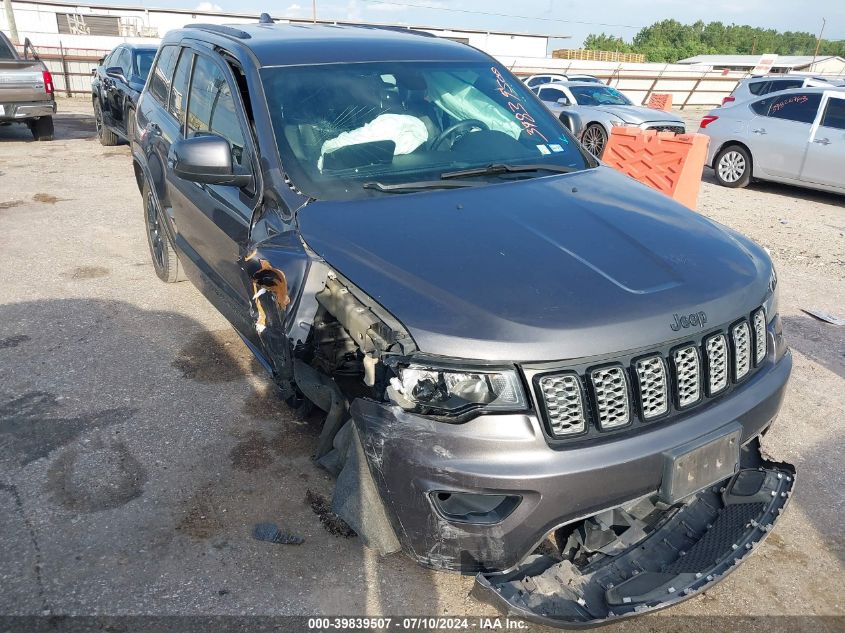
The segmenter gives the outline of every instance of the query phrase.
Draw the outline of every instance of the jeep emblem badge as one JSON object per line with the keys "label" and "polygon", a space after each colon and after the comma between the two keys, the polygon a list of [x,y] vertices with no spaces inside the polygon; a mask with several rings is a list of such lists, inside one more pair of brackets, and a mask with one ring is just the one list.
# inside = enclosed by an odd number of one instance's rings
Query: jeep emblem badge
{"label": "jeep emblem badge", "polygon": [[687,315],[682,315],[674,314],[674,323],[669,324],[673,331],[678,331],[682,328],[697,327],[702,327],[702,329],[707,322],[706,312],[701,311]]}

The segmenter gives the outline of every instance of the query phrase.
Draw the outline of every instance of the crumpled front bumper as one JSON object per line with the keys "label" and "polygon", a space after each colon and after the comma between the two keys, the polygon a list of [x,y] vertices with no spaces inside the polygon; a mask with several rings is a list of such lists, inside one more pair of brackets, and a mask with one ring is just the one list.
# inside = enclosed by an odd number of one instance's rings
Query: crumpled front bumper
{"label": "crumpled front bumper", "polygon": [[743,468],[726,482],[701,491],[679,508],[673,508],[647,536],[615,555],[602,557],[578,568],[568,560],[561,561],[540,555],[531,557],[511,573],[503,575],[477,575],[473,594],[476,598],[495,606],[508,615],[559,628],[583,628],[604,624],[671,606],[706,590],[739,566],[769,534],[789,500],[795,480],[795,469],[789,464],[767,462],[762,459],[756,442],[743,451]]}
{"label": "crumpled front bumper", "polygon": [[[791,368],[791,356],[787,353],[777,362],[769,362],[727,397],[707,404],[667,424],[603,442],[581,444],[553,450],[546,441],[538,419],[532,414],[484,415],[462,424],[448,424],[404,412],[400,408],[366,400],[356,400],[351,408],[356,440],[389,523],[404,552],[424,566],[467,573],[508,571],[516,567],[555,529],[660,490],[664,473],[665,455],[694,439],[723,430],[731,424],[741,426],[741,443],[745,445],[769,428],[780,407]],[[498,522],[480,523],[451,520],[440,511],[434,497],[440,491],[511,496],[519,498],[519,504]],[[351,521],[358,532],[366,522],[366,512]]]}

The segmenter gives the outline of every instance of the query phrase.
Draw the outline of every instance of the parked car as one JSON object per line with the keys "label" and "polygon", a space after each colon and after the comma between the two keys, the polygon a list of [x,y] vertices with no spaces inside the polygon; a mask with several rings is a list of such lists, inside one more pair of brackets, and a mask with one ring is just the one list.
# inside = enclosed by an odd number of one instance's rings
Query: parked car
{"label": "parked car", "polygon": [[[777,522],[793,486],[794,469],[762,458],[758,443],[779,412],[792,362],[782,335],[774,267],[763,247],[598,162],[519,80],[493,58],[474,48],[421,33],[374,27],[272,24],[266,16],[259,25],[195,26],[166,34],[138,106],[138,142],[132,148],[154,269],[163,281],[176,281],[183,272],[232,324],[293,407],[312,404],[326,412],[315,453],[319,464],[338,476],[332,506],[369,547],[381,553],[402,550],[416,562],[438,569],[478,573],[476,595],[518,615],[556,627],[603,623],[666,606],[702,592],[747,558]],[[534,551],[553,534],[560,547]]]}
{"label": "parked car", "polygon": [[45,65],[39,58],[28,39],[25,42],[23,58],[17,51],[5,34],[0,31],[0,125],[8,125],[12,123],[22,123],[28,126],[35,140],[40,141],[53,140],[54,128],[52,116],[56,111],[53,80],[51,74]]}
{"label": "parked car", "polygon": [[714,169],[716,180],[725,187],[744,187],[753,179],[769,180],[845,194],[845,89],[829,87],[784,90],[749,102],[740,102],[713,110],[702,119],[699,132],[710,137],[707,164]]}
{"label": "parked car", "polygon": [[131,143],[135,136],[135,115],[138,99],[146,81],[157,49],[155,46],[131,44],[126,43],[118,46],[110,52],[92,72],[93,77],[91,86],[97,136],[103,146],[113,146],[123,140]]}
{"label": "parked car", "polygon": [[777,75],[763,76],[740,80],[730,95],[723,99],[722,105],[727,105],[736,102],[741,102],[766,95],[770,93],[788,89],[808,87],[827,87],[831,85],[826,79],[781,74]]}
{"label": "parked car", "polygon": [[523,81],[528,87],[533,88],[544,84],[558,82],[575,81],[604,84],[602,80],[592,75],[580,74],[539,74],[530,76]]}
{"label": "parked car", "polygon": [[634,105],[624,94],[609,86],[583,82],[558,82],[535,87],[533,90],[550,110],[564,121],[572,131],[580,134],[581,143],[597,157],[602,157],[612,127],[634,127],[679,133],[684,133],[686,128],[683,119],[673,113]]}

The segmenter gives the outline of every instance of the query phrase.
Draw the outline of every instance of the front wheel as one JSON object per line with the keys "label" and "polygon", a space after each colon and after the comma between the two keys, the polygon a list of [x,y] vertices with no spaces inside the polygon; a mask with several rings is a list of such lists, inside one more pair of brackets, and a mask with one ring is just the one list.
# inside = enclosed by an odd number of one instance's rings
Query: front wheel
{"label": "front wheel", "polygon": [[165,231],[164,220],[152,193],[149,183],[145,179],[142,192],[144,204],[144,215],[147,237],[154,268],[157,276],[166,283],[174,283],[182,280],[179,261],[176,253]]}
{"label": "front wheel", "polygon": [[104,122],[103,111],[99,100],[97,97],[94,101],[95,124],[98,138],[102,146],[114,146],[118,144],[119,140],[116,134],[107,128]]}
{"label": "front wheel", "polygon": [[585,130],[582,136],[582,143],[586,149],[598,158],[601,158],[607,142],[607,134],[603,126],[599,124],[590,124]]}
{"label": "front wheel", "polygon": [[741,188],[747,186],[751,179],[752,165],[750,153],[743,147],[738,145],[731,145],[722,149],[715,158],[713,166],[716,179],[720,185],[732,188]]}
{"label": "front wheel", "polygon": [[37,141],[52,141],[54,137],[54,124],[51,116],[44,116],[32,121],[30,125],[30,129],[34,139]]}

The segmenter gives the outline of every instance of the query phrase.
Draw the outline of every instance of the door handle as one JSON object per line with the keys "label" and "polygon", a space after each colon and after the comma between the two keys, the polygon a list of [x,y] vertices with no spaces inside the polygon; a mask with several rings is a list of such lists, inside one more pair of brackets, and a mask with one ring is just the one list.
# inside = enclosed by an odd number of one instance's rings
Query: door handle
{"label": "door handle", "polygon": [[823,145],[828,145],[831,143],[828,138],[823,138],[819,139],[816,139],[812,142]]}
{"label": "door handle", "polygon": [[148,126],[149,131],[151,135],[160,136],[161,134],[161,129],[159,125],[153,122],[151,122]]}
{"label": "door handle", "polygon": [[758,129],[753,129],[752,132],[753,133],[761,135],[765,135],[767,133],[765,129],[764,128],[760,128]]}

